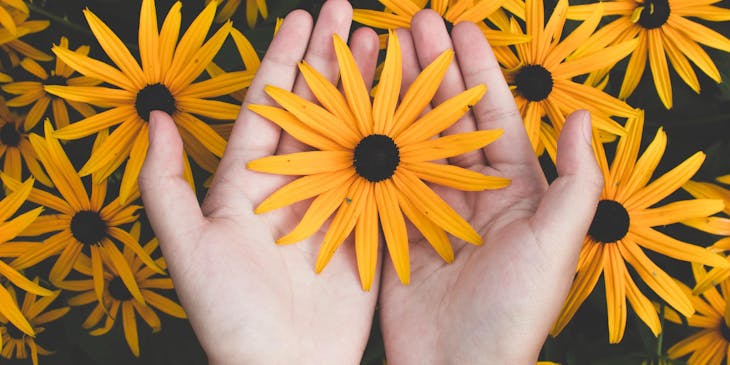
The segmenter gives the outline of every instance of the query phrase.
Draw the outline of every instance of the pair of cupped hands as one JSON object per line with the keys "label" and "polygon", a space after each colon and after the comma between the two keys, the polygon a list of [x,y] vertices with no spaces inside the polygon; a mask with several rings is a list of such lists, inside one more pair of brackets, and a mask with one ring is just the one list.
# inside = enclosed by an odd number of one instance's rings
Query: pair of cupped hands
{"label": "pair of cupped hands", "polygon": [[[315,24],[307,12],[290,12],[272,42],[251,85],[206,198],[201,205],[184,178],[183,145],[172,118],[156,110],[150,116],[150,145],[139,183],[146,212],[159,240],[182,305],[211,364],[359,364],[367,342],[377,306],[388,364],[533,364],[571,286],[581,245],[594,215],[603,180],[592,153],[590,115],[584,111],[573,112],[563,127],[558,145],[557,168],[559,177],[549,186],[526,135],[522,119],[492,51],[477,25],[464,22],[455,25],[450,35],[441,17],[428,9],[416,14],[409,29],[397,29],[403,60],[403,92],[424,67],[449,47],[456,55],[433,99],[435,105],[476,84],[487,84],[488,91],[472,110],[443,134],[500,128],[505,132],[495,143],[448,161],[452,164],[512,180],[510,186],[498,190],[467,192],[435,188],[483,237],[485,245],[478,247],[453,238],[455,262],[446,264],[415,229],[410,229],[411,285],[401,285],[386,253],[381,253],[372,290],[363,292],[359,282],[353,238],[346,240],[321,274],[315,274],[314,264],[326,227],[303,242],[281,246],[273,242],[296,226],[307,204],[302,203],[261,215],[254,214],[254,207],[292,178],[254,172],[245,168],[248,161],[271,155],[304,151],[309,149],[245,106],[252,104],[275,104],[264,92],[264,85],[274,85],[314,101],[296,65],[304,60],[335,83],[339,74],[332,39],[334,33],[347,40],[352,22],[352,6],[345,0],[328,0],[323,6]],[[373,82],[379,49],[378,35],[371,29],[362,27],[349,35],[349,45],[367,85]]]}

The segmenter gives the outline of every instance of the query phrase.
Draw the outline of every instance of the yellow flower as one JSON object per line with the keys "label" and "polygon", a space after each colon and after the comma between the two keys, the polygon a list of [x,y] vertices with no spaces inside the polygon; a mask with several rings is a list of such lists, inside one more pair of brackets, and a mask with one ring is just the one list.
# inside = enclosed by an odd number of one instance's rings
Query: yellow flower
{"label": "yellow flower", "polygon": [[662,206],[654,206],[671,194],[689,180],[701,165],[705,157],[702,152],[698,152],[673,169],[653,181],[649,182],[666,147],[666,136],[663,130],[659,129],[654,139],[642,155],[638,157],[644,122],[642,112],[639,117],[630,119],[626,126],[627,134],[619,139],[613,162],[609,168],[603,146],[597,142],[594,148],[606,182],[602,195],[579,257],[576,277],[562,311],[551,333],[554,337],[566,326],[577,310],[596,285],[602,273],[604,278],[607,306],[609,337],[611,343],[620,343],[625,330],[627,310],[626,299],[637,315],[656,335],[661,331],[661,324],[652,304],[639,290],[627,268],[626,263],[632,266],[644,283],[670,305],[688,318],[695,311],[690,299],[663,269],[654,264],[645,254],[641,247],[677,260],[727,268],[730,264],[724,258],[701,247],[675,239],[652,228],[680,222],[689,219],[708,216],[722,210],[723,204],[720,200],[696,199],[672,202]]}
{"label": "yellow flower", "polygon": [[[239,89],[240,85],[250,80],[250,75],[243,72],[233,72],[195,83],[194,82],[209,64],[225,40],[231,28],[230,21],[221,27],[208,41],[204,42],[215,12],[215,3],[211,2],[195,19],[178,43],[181,15],[179,2],[172,5],[159,33],[154,0],[143,0],[140,17],[139,42],[141,67],[120,39],[98,18],[87,9],[84,15],[101,46],[117,68],[61,47],[55,46],[53,50],[62,61],[82,74],[108,83],[116,87],[44,86],[47,92],[68,99],[111,109],[82,120],[56,131],[56,137],[62,139],[78,139],[117,125],[106,142],[94,153],[80,171],[81,176],[103,171],[94,175],[97,183],[106,178],[129,157],[124,172],[119,195],[122,202],[128,201],[136,186],[139,173],[149,144],[147,119],[151,110],[162,110],[172,115],[182,136],[186,152],[205,170],[213,172],[225,148],[225,140],[207,124],[193,114],[223,120],[234,120],[241,106],[207,99],[227,94]],[[193,184],[190,168],[186,163],[188,181]]]}
{"label": "yellow flower", "polygon": [[[52,352],[42,347],[35,341],[34,337],[23,332],[16,327],[0,314],[0,335],[3,345],[1,355],[7,359],[27,359],[29,352],[33,365],[38,365],[38,355],[50,355]],[[23,314],[28,320],[36,335],[42,332],[46,329],[42,326],[63,316],[71,309],[66,306],[45,311],[55,300],[62,291],[55,291],[50,295],[37,300],[36,294],[30,293],[26,293],[24,297],[21,309]],[[12,287],[7,287],[16,307],[18,302],[16,294]],[[38,284],[38,279],[36,278],[33,283]]]}
{"label": "yellow flower", "polygon": [[[639,43],[629,61],[618,98],[624,99],[629,97],[635,89],[642,77],[648,59],[657,93],[667,109],[672,108],[672,89],[667,58],[684,82],[696,92],[700,92],[700,84],[689,60],[711,78],[719,83],[721,79],[720,73],[710,57],[698,44],[730,52],[730,39],[696,22],[691,21],[688,17],[695,17],[708,21],[730,21],[730,9],[711,6],[718,1],[672,0],[608,0],[600,3],[604,10],[603,15],[620,17],[603,26],[591,39],[583,44],[576,53],[581,54],[631,39],[638,39]],[[583,19],[591,17],[598,4],[570,6],[567,17],[574,19]],[[598,70],[598,74],[606,74],[608,69]]]}
{"label": "yellow flower", "polygon": [[[103,326],[89,332],[95,336],[107,334],[113,326],[120,310],[122,323],[126,341],[133,354],[138,357],[140,353],[135,312],[156,332],[161,329],[161,322],[153,307],[165,313],[178,318],[186,318],[186,314],[180,305],[154,291],[161,289],[172,290],[174,285],[169,277],[156,277],[153,271],[144,266],[144,262],[134,255],[128,245],[124,249],[123,258],[131,269],[133,273],[133,278],[140,289],[141,296],[145,301],[141,301],[129,291],[124,279],[118,271],[113,258],[106,253],[102,255],[103,269],[103,281],[100,285],[93,280],[70,280],[59,283],[59,287],[67,290],[84,292],[69,299],[68,303],[72,306],[81,306],[96,302],[96,305],[82,325],[86,330],[97,326],[102,319],[106,318]],[[90,275],[95,269],[88,257],[82,256],[78,268],[83,274]],[[158,246],[157,240],[153,239],[142,248],[150,256]],[[139,224],[135,224],[131,231],[133,237],[139,240]],[[161,267],[166,267],[163,257],[154,261]]]}
{"label": "yellow flower", "polygon": [[[37,208],[22,214],[11,220],[8,220],[25,202],[31,192],[33,184],[33,179],[29,179],[23,183],[19,183],[18,188],[0,201],[0,247],[15,238],[37,219],[43,208]],[[4,323],[10,322],[16,328],[28,335],[34,335],[33,327],[28,321],[15,301],[13,294],[0,285],[0,319],[5,319]],[[52,292],[39,286],[26,278],[14,268],[8,265],[0,259],[0,277],[4,277],[11,283],[24,290],[31,293],[48,297]],[[0,348],[3,342],[0,341]]]}
{"label": "yellow flower", "polygon": [[[20,66],[41,81],[26,81],[14,82],[2,85],[2,90],[8,93],[21,96],[8,100],[7,105],[11,107],[22,107],[34,103],[25,118],[24,129],[30,131],[44,115],[50,104],[52,108],[53,119],[58,129],[69,125],[69,116],[66,103],[85,117],[90,117],[96,113],[88,104],[72,101],[65,101],[60,98],[47,94],[43,85],[58,85],[91,86],[96,85],[100,82],[84,76],[70,77],[75,71],[60,60],[56,59],[55,69],[49,73],[33,59],[26,58],[21,61]],[[89,51],[89,46],[81,46],[75,51],[86,56]],[[68,41],[67,37],[61,37],[60,47],[68,48]]]}
{"label": "yellow flower", "polygon": [[482,245],[482,237],[455,211],[426,185],[420,179],[462,190],[478,190],[502,188],[510,183],[508,179],[488,176],[455,166],[428,162],[461,154],[484,146],[501,136],[502,130],[478,131],[432,139],[455,122],[479,100],[487,89],[484,85],[478,85],[448,100],[421,116],[421,112],[430,102],[453,57],[453,51],[446,51],[420,74],[398,104],[401,81],[401,60],[400,47],[395,33],[391,31],[385,63],[379,87],[372,104],[368,92],[350,51],[340,37],[334,36],[334,46],[341,72],[344,96],[324,77],[303,61],[299,70],[322,107],[287,91],[271,86],[265,88],[266,92],[286,110],[268,106],[254,105],[249,108],[272,121],[297,139],[319,150],[263,158],[249,162],[248,169],[262,172],[291,175],[306,175],[277,190],[256,208],[256,213],[262,213],[317,196],[293,231],[276,241],[280,244],[295,243],[315,233],[329,216],[337,210],[322,243],[316,263],[316,272],[322,271],[340,244],[355,230],[355,244],[359,273],[363,288],[369,291],[374,276],[378,252],[379,221],[384,234],[387,248],[399,278],[404,284],[410,281],[408,246],[404,213],[448,263],[453,261],[453,252],[445,231],[471,244]]}
{"label": "yellow flower", "polygon": [[[677,284],[690,299],[697,310],[695,314],[684,319],[677,313],[670,309],[665,309],[664,317],[669,321],[679,324],[685,323],[691,327],[700,328],[700,331],[695,333],[672,346],[667,352],[670,358],[676,359],[691,353],[687,364],[699,365],[720,364],[726,356],[730,350],[730,308],[727,304],[727,299],[730,295],[730,284],[727,280],[720,283],[720,292],[713,286],[702,294],[703,299],[698,296],[693,296],[690,289],[685,285],[677,281]],[[694,278],[698,283],[704,279],[705,271],[700,265],[692,264]]]}
{"label": "yellow flower", "polygon": [[[30,236],[49,235],[42,245],[17,257],[10,265],[22,269],[32,266],[52,256],[58,255],[50,270],[48,277],[54,285],[64,279],[79,260],[83,251],[90,252],[94,270],[94,280],[99,286],[103,281],[101,270],[101,253],[109,256],[131,292],[138,298],[142,298],[132,273],[114,242],[118,242],[132,250],[144,262],[156,272],[165,273],[141,247],[137,240],[120,226],[136,221],[136,213],[141,206],[124,204],[117,198],[106,204],[107,188],[106,180],[92,186],[90,196],[58,141],[53,137],[54,131],[47,119],[44,124],[45,130],[45,138],[31,133],[30,140],[61,197],[34,188],[27,199],[50,209],[56,213],[40,216],[23,231],[23,235]],[[18,190],[22,187],[17,180],[3,174],[1,178],[11,191]],[[94,144],[93,151],[97,151],[107,138],[106,133],[100,132]],[[136,198],[139,193],[135,191],[131,198]]]}
{"label": "yellow flower", "polygon": [[4,99],[0,96],[0,157],[4,158],[3,168],[2,171],[18,181],[22,176],[22,162],[24,162],[29,171],[38,181],[47,186],[51,186],[52,183],[39,164],[37,155],[28,139],[27,129],[23,125],[24,118],[9,111],[7,107]]}
{"label": "yellow flower", "polygon": [[[527,132],[534,149],[541,152],[541,145],[548,136],[541,132],[540,123],[543,116],[547,117],[559,133],[567,115],[578,109],[588,109],[591,113],[593,125],[604,132],[615,135],[622,135],[625,131],[611,117],[629,118],[635,115],[635,111],[625,103],[596,88],[572,81],[574,77],[588,73],[594,70],[613,65],[632,51],[636,45],[636,40],[597,50],[590,54],[566,60],[577,47],[584,43],[597,27],[601,14],[598,8],[593,16],[575,29],[572,33],[561,40],[568,0],[559,0],[547,24],[544,23],[543,0],[526,0],[526,34],[530,36],[530,42],[509,47],[495,47],[495,55],[504,68],[505,76],[513,91],[518,106],[524,119]],[[522,34],[522,29],[513,18],[512,27],[514,32]]]}
{"label": "yellow flower", "polygon": [[[529,39],[523,35],[511,33],[508,18],[502,8],[503,8],[523,19],[525,6],[523,0],[432,0],[429,7],[437,12],[448,22],[455,24],[461,21],[469,21],[478,25],[491,45],[508,45],[525,42]],[[399,28],[410,28],[411,21],[417,12],[426,8],[429,0],[378,0],[386,9],[382,11],[363,9],[354,9],[353,20],[368,26],[376,28],[392,30]],[[484,22],[485,20],[497,27],[499,30],[490,29]],[[385,46],[385,34],[381,38],[381,45]]]}
{"label": "yellow flower", "polygon": [[[264,20],[268,18],[268,12],[266,0],[246,0],[246,20],[249,27],[254,29],[259,13]],[[234,14],[240,5],[241,0],[223,0],[222,3],[223,4],[218,15],[215,19],[216,22],[221,23],[231,18]],[[211,0],[206,0],[206,4],[210,4]]]}

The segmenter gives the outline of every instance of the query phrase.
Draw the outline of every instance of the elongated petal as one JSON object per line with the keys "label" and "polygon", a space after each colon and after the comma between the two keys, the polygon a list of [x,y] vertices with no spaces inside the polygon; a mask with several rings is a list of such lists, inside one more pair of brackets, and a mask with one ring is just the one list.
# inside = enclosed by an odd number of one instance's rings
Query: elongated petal
{"label": "elongated petal", "polygon": [[347,196],[348,198],[341,204],[339,209],[332,221],[320,247],[315,266],[315,272],[319,273],[323,270],[334,254],[337,249],[352,231],[364,209],[366,199],[373,196],[373,189],[372,185],[364,179],[358,178],[350,187]]}
{"label": "elongated petal", "polygon": [[482,191],[488,189],[499,189],[510,185],[510,179],[505,178],[485,175],[481,173],[466,169],[457,166],[426,162],[418,163],[404,163],[402,167],[414,173],[421,179],[460,190],[467,191]]}
{"label": "elongated petal", "polygon": [[78,139],[98,132],[103,129],[116,125],[137,116],[137,110],[132,106],[122,106],[99,113],[74,123],[55,131],[56,138],[67,140],[72,139]]}
{"label": "elongated petal", "polygon": [[322,225],[345,200],[349,188],[357,177],[353,176],[347,181],[332,189],[321,194],[315,198],[296,227],[290,233],[276,240],[276,244],[288,244],[297,242],[303,240],[318,231]]}
{"label": "elongated petal", "polygon": [[397,136],[407,128],[411,126],[416,119],[429,104],[436,92],[453,58],[454,54],[452,50],[446,50],[430,64],[425,68],[421,72],[416,78],[406,92],[396,110],[393,120],[393,128],[385,133],[390,136]]}
{"label": "elongated petal", "polygon": [[139,345],[136,321],[136,318],[134,312],[134,308],[131,302],[127,301],[122,303],[122,319],[125,338],[128,345],[133,354],[138,357],[139,355]]}
{"label": "elongated petal", "polygon": [[133,273],[130,268],[128,263],[119,251],[114,244],[109,244],[112,242],[107,242],[102,246],[103,251],[110,260],[115,270],[126,287],[135,300],[139,301],[141,303],[146,303],[141,293]]}
{"label": "elongated petal", "polygon": [[[145,80],[144,75],[139,65],[122,41],[118,38],[114,32],[95,15],[89,10],[85,8],[84,14],[91,30],[94,34],[105,52],[117,66],[133,83],[138,90],[145,86]],[[98,78],[103,80],[106,78]]]}
{"label": "elongated petal", "polygon": [[652,176],[665,150],[667,141],[666,133],[659,127],[654,138],[634,166],[631,176],[627,179],[626,184],[619,186],[616,193],[616,197],[617,201],[625,201],[637,191],[645,186]]}
{"label": "elongated petal", "polygon": [[14,238],[26,229],[40,214],[44,209],[40,207],[24,213],[13,219],[0,225],[0,243],[6,242]]}
{"label": "elongated petal", "polygon": [[247,163],[246,167],[251,170],[275,174],[294,175],[309,175],[328,172],[332,172],[345,169],[353,166],[353,153],[348,151],[311,151],[265,157]]}
{"label": "elongated petal", "polygon": [[680,222],[689,219],[701,217],[707,217],[723,210],[724,204],[721,200],[707,199],[696,199],[691,200],[672,202],[661,207],[634,212],[631,215],[632,222],[636,222],[637,226],[646,227],[650,227],[666,225]]}
{"label": "elongated petal", "polygon": [[148,304],[157,308],[163,312],[174,317],[183,319],[187,317],[182,307],[178,304],[169,299],[158,294],[152,291],[146,289],[142,289],[143,296],[147,299]]}
{"label": "elongated petal", "polygon": [[280,108],[262,105],[249,105],[248,108],[263,117],[273,122],[295,138],[303,143],[320,150],[341,150],[342,148],[334,141],[322,135],[302,122],[293,114]]}
{"label": "elongated petal", "polygon": [[302,200],[315,196],[324,192],[335,188],[346,181],[355,174],[354,168],[347,171],[339,171],[305,176],[290,183],[281,188],[272,194],[259,205],[255,210],[256,214],[260,214],[266,212],[289,205]]}
{"label": "elongated petal", "polygon": [[319,102],[324,107],[338,118],[342,120],[342,123],[354,132],[357,132],[357,123],[353,114],[345,98],[339,90],[324,76],[307,63],[303,61],[299,64],[299,69],[301,74],[304,78],[308,86]]}
{"label": "elongated petal", "polygon": [[626,270],[623,259],[620,253],[615,245],[606,245],[604,252],[604,274],[608,320],[609,340],[610,343],[619,343],[623,337],[626,325],[626,317],[627,313],[626,302],[626,294],[624,278],[624,273]]}
{"label": "elongated petal", "polygon": [[431,138],[449,127],[457,121],[479,101],[486,91],[485,85],[477,85],[445,101],[427,113],[394,138],[398,145],[406,145],[423,141]]}
{"label": "elongated petal", "polygon": [[124,244],[124,246],[132,250],[149,268],[162,275],[166,274],[164,270],[157,265],[147,252],[146,253],[137,240],[127,232],[117,227],[111,227],[107,229],[109,235]]}
{"label": "elongated petal", "polygon": [[414,174],[404,169],[399,169],[392,178],[396,187],[420,212],[428,217],[435,223],[442,228],[453,235],[475,245],[479,245],[483,243],[481,235],[465,220],[461,216],[426,185]]}
{"label": "elongated petal", "polygon": [[702,164],[706,155],[702,152],[698,152],[679,165],[662,176],[638,191],[626,200],[624,205],[628,209],[641,209],[651,205],[663,199],[678,189],[693,176]]}
{"label": "elongated petal", "polygon": [[658,336],[662,329],[660,319],[651,301],[643,295],[631,277],[624,264],[624,279],[626,292],[626,296],[631,306],[636,314],[650,329],[655,336]]}
{"label": "elongated petal", "polygon": [[604,267],[602,264],[604,253],[603,246],[599,244],[594,244],[596,249],[591,251],[594,255],[586,259],[586,264],[581,267],[586,268],[578,272],[569,292],[566,301],[556,322],[550,332],[551,336],[557,336],[565,327],[570,321],[596,285]]}
{"label": "elongated petal", "polygon": [[147,84],[153,84],[157,82],[161,79],[161,66],[159,62],[159,36],[157,20],[157,13],[154,0],[144,0],[141,7],[138,36],[139,51],[141,63],[145,78]]}
{"label": "elongated petal", "polygon": [[636,243],[646,248],[672,258],[683,261],[699,263],[710,266],[726,268],[730,268],[730,262],[721,256],[713,252],[702,247],[680,241],[673,238],[648,227],[633,227],[632,225],[630,234]]}
{"label": "elongated petal", "polygon": [[0,286],[0,313],[18,329],[31,336],[34,336],[34,330],[22,313],[8,291],[2,286]]}
{"label": "elongated petal", "polygon": [[399,150],[401,160],[405,162],[419,162],[430,161],[452,157],[481,148],[493,142],[503,134],[503,129],[501,129],[468,132],[450,135],[403,146]]}
{"label": "elongated petal", "polygon": [[12,193],[7,194],[0,202],[0,222],[3,222],[10,218],[22,205],[30,195],[33,189],[34,179],[28,179],[21,184],[19,181],[12,179],[18,183],[13,186],[8,186]]}
{"label": "elongated petal", "polygon": [[398,195],[396,189],[391,180],[385,180],[382,182],[374,185],[374,196],[377,204],[378,214],[380,220],[389,254],[395,270],[401,282],[406,285],[410,283],[410,267],[409,258],[408,239],[405,222],[398,203]]}
{"label": "elongated petal", "polygon": [[316,132],[341,145],[345,148],[353,149],[361,139],[354,131],[335,116],[323,108],[296,95],[288,91],[270,85],[265,87],[266,93],[310,128]]}
{"label": "elongated petal", "polygon": [[649,61],[655,86],[656,86],[657,92],[661,100],[667,109],[671,109],[672,105],[672,93],[671,84],[666,57],[664,51],[664,46],[660,29],[651,29],[646,32],[648,32],[648,41]]}
{"label": "elongated petal", "polygon": [[366,197],[365,206],[362,213],[359,217],[355,229],[355,247],[358,270],[363,290],[369,291],[375,276],[379,250],[379,240],[378,211],[375,196],[370,195]]}
{"label": "elongated petal", "polygon": [[39,284],[28,279],[20,273],[8,265],[1,261],[0,262],[0,274],[9,281],[13,283],[13,284],[29,293],[31,293],[42,296],[47,296],[53,294],[53,292],[38,285]]}
{"label": "elongated petal", "polygon": [[383,71],[380,76],[380,81],[374,97],[372,113],[374,126],[373,132],[377,134],[382,134],[392,129],[393,119],[394,114],[397,104],[401,87],[402,71],[402,63],[400,47],[396,33],[390,30],[389,34],[386,57],[384,63]]}
{"label": "elongated petal", "polygon": [[670,276],[650,260],[635,243],[625,240],[619,246],[621,253],[624,258],[636,271],[645,283],[656,293],[676,310],[689,318],[694,312],[694,308],[687,295],[683,293],[676,283],[672,280]]}
{"label": "elongated petal", "polygon": [[107,108],[128,105],[134,105],[136,100],[136,94],[123,89],[119,89],[96,86],[69,86],[49,85],[44,87],[48,93],[67,99],[91,104],[97,106]]}

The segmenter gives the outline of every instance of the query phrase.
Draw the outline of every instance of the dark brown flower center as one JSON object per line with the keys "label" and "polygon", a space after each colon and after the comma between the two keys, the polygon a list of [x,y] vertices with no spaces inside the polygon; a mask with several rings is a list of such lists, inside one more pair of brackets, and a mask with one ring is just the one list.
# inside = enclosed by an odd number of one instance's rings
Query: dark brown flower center
{"label": "dark brown flower center", "polygon": [[45,85],[56,85],[67,86],[67,80],[65,77],[57,75],[52,75],[42,82]]}
{"label": "dark brown flower center", "polygon": [[551,73],[541,65],[526,65],[519,69],[514,77],[514,83],[518,93],[528,100],[534,102],[543,100],[548,97],[553,87],[553,79]]}
{"label": "dark brown flower center", "polygon": [[400,162],[399,150],[398,147],[392,139],[386,135],[375,134],[364,137],[355,148],[354,153],[354,167],[359,175],[371,182],[378,182],[390,178],[394,173]]}
{"label": "dark brown flower center", "polygon": [[166,86],[159,83],[147,86],[138,92],[135,103],[135,107],[140,117],[146,121],[150,120],[149,119],[150,112],[154,110],[160,110],[172,115],[176,109],[174,97]]}
{"label": "dark brown flower center", "polygon": [[109,284],[109,292],[112,297],[120,301],[124,301],[131,300],[133,297],[119,276],[113,278]]}
{"label": "dark brown flower center", "polygon": [[0,142],[6,146],[15,147],[19,145],[21,137],[20,133],[12,123],[6,123],[0,130]]}
{"label": "dark brown flower center", "polygon": [[668,20],[670,13],[670,8],[668,0],[644,0],[644,4],[639,8],[642,9],[638,20],[638,24],[647,29],[652,29],[661,27]]}
{"label": "dark brown flower center", "polygon": [[25,333],[20,330],[11,323],[9,321],[6,325],[6,329],[9,336],[14,339],[20,340],[24,338],[25,334]]}
{"label": "dark brown flower center", "polygon": [[613,200],[601,200],[598,205],[597,210],[588,232],[589,236],[595,241],[603,243],[613,243],[623,238],[629,230],[630,220],[629,214],[623,205]]}
{"label": "dark brown flower center", "polygon": [[71,232],[75,239],[86,245],[98,244],[107,234],[107,223],[102,218],[98,212],[92,211],[78,211],[73,217],[70,224]]}

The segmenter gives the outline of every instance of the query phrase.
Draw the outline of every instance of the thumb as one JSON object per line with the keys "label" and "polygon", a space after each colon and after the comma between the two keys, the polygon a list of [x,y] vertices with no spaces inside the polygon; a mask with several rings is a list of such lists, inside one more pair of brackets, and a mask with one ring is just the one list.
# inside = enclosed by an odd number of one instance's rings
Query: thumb
{"label": "thumb", "polygon": [[194,192],[184,177],[183,144],[174,122],[168,114],[160,111],[151,111],[149,119],[149,135],[150,141],[147,153],[138,181],[141,195],[146,213],[153,229],[159,240],[166,257],[170,254],[175,256],[178,249],[184,250],[185,245],[180,244],[189,232],[194,232],[200,229],[205,220]]}
{"label": "thumb", "polygon": [[554,242],[556,247],[545,247],[548,252],[553,252],[556,260],[553,264],[564,265],[566,270],[574,270],[580,249],[594,216],[602,190],[604,179],[596,161],[592,146],[592,131],[590,113],[584,110],[579,110],[568,116],[559,138],[556,162],[558,177],[550,186],[544,196],[531,222],[535,233],[540,242]]}

